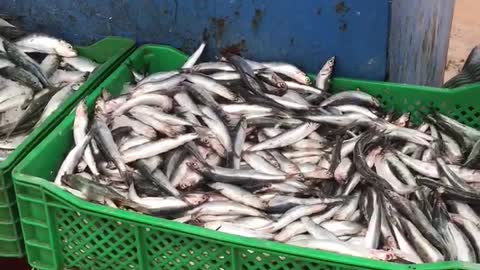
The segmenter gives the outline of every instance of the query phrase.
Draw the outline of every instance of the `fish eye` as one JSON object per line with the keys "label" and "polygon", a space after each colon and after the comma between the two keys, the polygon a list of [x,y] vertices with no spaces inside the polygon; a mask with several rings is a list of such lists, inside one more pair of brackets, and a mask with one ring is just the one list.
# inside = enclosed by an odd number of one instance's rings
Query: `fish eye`
{"label": "fish eye", "polygon": [[195,162],[187,162],[186,165],[191,168],[195,169],[199,168],[198,164]]}

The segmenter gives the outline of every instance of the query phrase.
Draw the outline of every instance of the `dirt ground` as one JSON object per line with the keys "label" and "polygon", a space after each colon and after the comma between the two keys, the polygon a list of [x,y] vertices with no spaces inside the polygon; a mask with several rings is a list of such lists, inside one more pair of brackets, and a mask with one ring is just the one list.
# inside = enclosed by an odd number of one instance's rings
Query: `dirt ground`
{"label": "dirt ground", "polygon": [[480,44],[480,0],[456,0],[456,3],[449,46],[448,59],[445,75],[445,80],[447,80],[454,76],[462,66],[469,53],[473,47]]}

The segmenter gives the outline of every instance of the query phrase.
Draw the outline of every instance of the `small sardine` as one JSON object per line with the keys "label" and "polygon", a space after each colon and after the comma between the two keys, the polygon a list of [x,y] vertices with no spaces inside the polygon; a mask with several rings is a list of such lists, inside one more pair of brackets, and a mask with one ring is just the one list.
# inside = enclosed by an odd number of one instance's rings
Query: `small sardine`
{"label": "small sardine", "polygon": [[176,138],[170,138],[162,139],[131,148],[127,150],[121,155],[124,161],[127,163],[140,159],[146,158],[166,152],[176,148],[181,145],[185,144],[185,143],[196,139],[199,136],[195,133],[190,133],[181,135]]}
{"label": "small sardine", "polygon": [[47,54],[55,54],[64,57],[73,57],[77,56],[77,52],[72,45],[65,41],[60,39],[41,34],[34,33],[21,38],[14,43],[18,46],[25,52],[39,52]]}
{"label": "small sardine", "polygon": [[87,58],[79,56],[75,56],[77,57],[66,57],[62,58],[61,63],[61,65],[67,65],[72,67],[76,70],[83,72],[85,72],[92,73],[99,65],[99,64]]}
{"label": "small sardine", "polygon": [[323,90],[328,90],[329,82],[330,78],[332,74],[335,62],[335,56],[326,61],[326,62],[320,70],[316,77],[315,84],[316,87]]}
{"label": "small sardine", "polygon": [[83,155],[85,149],[92,137],[91,134],[88,134],[70,151],[60,167],[54,180],[55,184],[60,186],[62,183],[62,176],[72,174],[74,169],[80,161]]}
{"label": "small sardine", "polygon": [[253,207],[259,209],[265,209],[266,205],[262,201],[261,199],[247,191],[241,188],[231,184],[221,183],[217,182],[207,185],[211,188],[218,191],[223,195],[233,201],[239,202],[245,205]]}

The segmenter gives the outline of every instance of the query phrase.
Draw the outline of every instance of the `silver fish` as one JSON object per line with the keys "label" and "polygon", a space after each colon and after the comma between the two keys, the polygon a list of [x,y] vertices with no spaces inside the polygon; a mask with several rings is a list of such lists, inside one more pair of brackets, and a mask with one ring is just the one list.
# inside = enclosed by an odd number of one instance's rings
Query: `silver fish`
{"label": "silver fish", "polygon": [[[75,143],[80,145],[81,140],[84,139],[87,133],[88,123],[88,118],[87,109],[85,101],[81,101],[77,107],[75,115],[74,126],[74,131],[73,129]],[[83,158],[89,168],[91,172],[94,176],[100,175],[97,169],[95,159],[93,155],[92,150],[88,144],[85,149],[84,157]]]}
{"label": "silver fish", "polygon": [[246,206],[242,204],[235,202],[208,202],[197,207],[187,212],[196,216],[207,215],[236,215],[257,216],[261,217],[266,215],[258,210],[254,208]]}
{"label": "silver fish", "polygon": [[195,52],[192,54],[182,66],[182,68],[187,69],[185,68],[190,68],[195,65],[195,64],[198,60],[203,52],[204,48],[205,48],[206,44],[205,42],[202,42]]}
{"label": "silver fish", "polygon": [[316,130],[319,126],[319,124],[313,123],[306,123],[301,125],[294,129],[285,132],[251,147],[247,150],[251,151],[255,151],[278,148],[290,145],[299,141],[306,137],[311,133]]}
{"label": "silver fish", "polygon": [[181,135],[176,138],[163,139],[144,144],[127,150],[122,154],[123,160],[127,163],[134,161],[139,159],[146,158],[166,152],[176,148],[181,145],[185,144],[186,142],[191,141],[199,137],[194,133],[187,134]]}
{"label": "silver fish", "polygon": [[274,232],[280,230],[294,221],[302,217],[311,215],[319,212],[323,210],[327,207],[325,204],[317,204],[315,205],[300,205],[293,208],[284,213],[280,219],[271,225],[260,229],[268,232]]}
{"label": "silver fish", "polygon": [[335,62],[335,56],[327,60],[326,62],[320,70],[316,77],[315,84],[316,87],[323,90],[328,90],[328,84],[333,71],[334,66]]}
{"label": "silver fish", "polygon": [[77,52],[72,45],[63,40],[52,37],[42,34],[31,34],[16,41],[15,44],[21,48],[25,52],[39,52],[49,54],[56,54],[60,56],[67,57],[73,57],[77,56]]}
{"label": "silver fish", "polygon": [[152,105],[160,107],[164,111],[170,111],[173,107],[173,103],[172,99],[168,97],[163,95],[153,94],[145,94],[140,96],[133,98],[120,105],[113,113],[114,116],[119,116],[121,115],[130,109],[139,105]]}
{"label": "silver fish", "polygon": [[63,176],[65,175],[72,174],[74,169],[80,161],[83,155],[85,148],[88,144],[92,138],[91,134],[87,134],[79,143],[78,145],[77,145],[70,151],[60,167],[55,178],[54,183],[58,185],[61,185],[61,181]]}
{"label": "silver fish", "polygon": [[79,56],[75,56],[77,57],[63,57],[61,61],[61,65],[67,65],[72,67],[76,70],[83,72],[87,72],[92,73],[99,65],[99,64],[87,58]]}
{"label": "silver fish", "polygon": [[216,182],[208,185],[211,188],[218,191],[223,195],[231,200],[236,201],[248,206],[251,206],[258,209],[265,209],[266,205],[262,202],[260,198],[241,188],[234,185],[223,183]]}

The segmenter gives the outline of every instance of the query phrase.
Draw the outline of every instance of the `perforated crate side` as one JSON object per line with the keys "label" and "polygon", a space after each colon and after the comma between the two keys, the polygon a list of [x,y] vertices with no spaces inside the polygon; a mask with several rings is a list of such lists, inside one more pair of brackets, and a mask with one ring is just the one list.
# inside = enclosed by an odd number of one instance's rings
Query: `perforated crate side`
{"label": "perforated crate side", "polygon": [[167,269],[210,269],[214,270],[239,269],[276,270],[298,269],[307,270],[367,270],[375,268],[349,266],[336,263],[317,261],[296,256],[282,254],[266,250],[246,248],[216,241],[171,230],[151,228],[110,217],[69,209],[55,208],[58,235],[63,263],[62,267],[69,268],[94,269],[116,269],[121,270],[140,269],[144,270]]}
{"label": "perforated crate side", "polygon": [[21,226],[25,241],[25,250],[28,258],[29,264],[33,267],[40,269],[58,269],[57,257],[55,251],[55,242],[53,238],[55,234],[52,222],[54,220],[50,218],[50,211],[47,203],[47,199],[45,193],[41,187],[30,184],[16,182],[15,187],[19,212],[21,219]]}
{"label": "perforated crate side", "polygon": [[[19,257],[23,256],[23,246],[20,223],[15,195],[15,191],[10,176],[6,177],[4,171],[0,170],[0,257]],[[10,171],[7,172],[9,175]]]}

